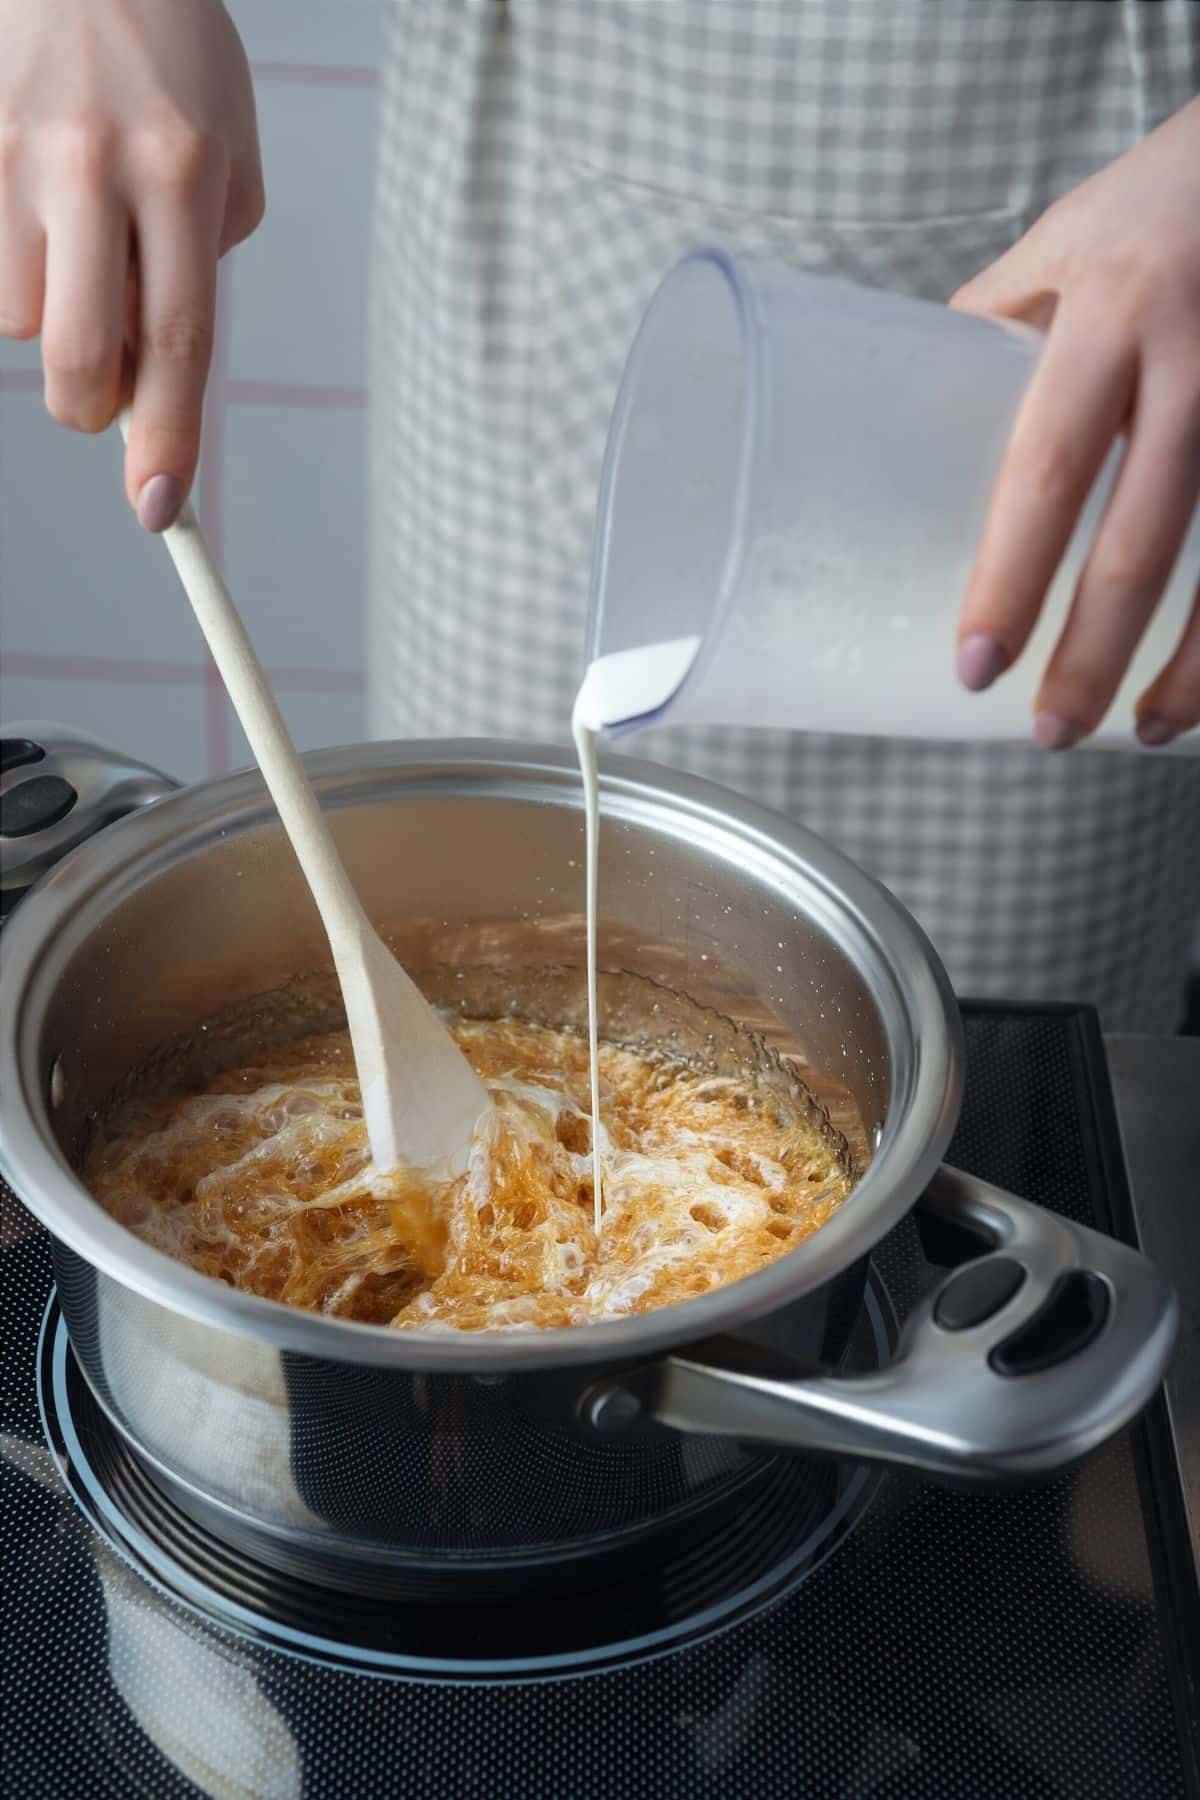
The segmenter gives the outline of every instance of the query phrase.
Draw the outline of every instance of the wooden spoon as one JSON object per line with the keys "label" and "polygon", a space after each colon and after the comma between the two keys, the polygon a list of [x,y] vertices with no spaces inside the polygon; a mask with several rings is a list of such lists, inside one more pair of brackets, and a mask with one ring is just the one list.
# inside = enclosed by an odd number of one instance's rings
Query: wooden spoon
{"label": "wooden spoon", "polygon": [[[190,504],[185,504],[175,525],[162,534],[306,878],[327,933],[343,995],[373,1161],[381,1171],[400,1165],[461,1168],[475,1127],[490,1104],[489,1095],[458,1046],[372,926],[353,887],[234,602],[213,563]],[[128,413],[118,418],[123,437],[128,438]]]}

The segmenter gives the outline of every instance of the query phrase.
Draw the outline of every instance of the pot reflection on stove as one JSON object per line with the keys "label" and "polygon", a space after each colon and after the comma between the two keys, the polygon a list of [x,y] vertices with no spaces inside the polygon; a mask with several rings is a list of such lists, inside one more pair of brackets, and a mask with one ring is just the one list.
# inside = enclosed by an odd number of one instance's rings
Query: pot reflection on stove
{"label": "pot reflection on stove", "polygon": [[[158,1752],[210,1800],[300,1800],[303,1791],[301,1752],[287,1723],[265,1695],[251,1667],[251,1652],[218,1642],[135,1574],[75,1513],[68,1523],[84,1536],[103,1600],[107,1622],[107,1669],[111,1681],[139,1728]],[[44,1490],[60,1493],[63,1476],[48,1448],[5,1434],[0,1435],[0,1456]],[[48,1545],[37,1547],[44,1562]]]}
{"label": "pot reflection on stove", "polygon": [[685,1712],[678,1715],[676,1723],[689,1741],[698,1767],[706,1776],[718,1775],[734,1768],[741,1759],[747,1741],[753,1738],[765,1717],[774,1678],[774,1670],[769,1658],[756,1654],[749,1659],[721,1704],[708,1714]]}
{"label": "pot reflection on stove", "polygon": [[286,1721],[263,1692],[246,1655],[217,1645],[156,1595],[100,1542],[94,1543],[94,1557],[107,1611],[109,1671],[112,1681],[141,1730],[166,1760],[211,1800],[299,1800],[303,1790],[301,1751]]}
{"label": "pot reflection on stove", "polygon": [[1149,1558],[1132,1559],[1122,1529],[1128,1513],[1130,1499],[1121,1475],[1125,1462],[1108,1446],[1077,1470],[1064,1523],[1071,1560],[1081,1579],[1117,1603],[1150,1609],[1155,1598]]}

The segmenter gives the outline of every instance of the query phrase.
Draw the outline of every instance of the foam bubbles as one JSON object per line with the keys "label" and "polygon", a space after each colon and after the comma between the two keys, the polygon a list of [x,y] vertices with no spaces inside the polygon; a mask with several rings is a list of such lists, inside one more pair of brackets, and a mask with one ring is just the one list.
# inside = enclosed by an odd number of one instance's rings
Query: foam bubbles
{"label": "foam bubbles", "polygon": [[751,1272],[799,1243],[840,1203],[849,1185],[833,1147],[812,1123],[780,1118],[742,1084],[602,1045],[604,1213],[598,1237],[594,1228],[588,1055],[584,1039],[509,1019],[455,1023],[454,1032],[496,1100],[470,1147],[465,1174],[441,1183],[404,1170],[381,1175],[371,1164],[348,1041],[341,1033],[280,1046],[213,1082],[207,1092],[156,1105],[132,1104],[108,1123],[88,1160],[87,1178],[101,1202],[147,1243],[237,1287],[294,1305],[407,1330],[527,1330],[600,1321],[672,1303]]}

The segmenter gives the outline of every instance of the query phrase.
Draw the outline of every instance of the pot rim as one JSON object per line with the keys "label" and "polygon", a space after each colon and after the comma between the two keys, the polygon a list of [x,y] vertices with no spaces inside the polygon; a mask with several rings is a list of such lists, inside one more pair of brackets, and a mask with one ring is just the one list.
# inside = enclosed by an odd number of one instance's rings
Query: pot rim
{"label": "pot rim", "polygon": [[[103,831],[67,855],[5,925],[0,968],[0,1087],[8,1097],[0,1154],[0,1174],[52,1235],[118,1284],[198,1323],[327,1360],[431,1372],[479,1374],[625,1362],[745,1326],[825,1284],[875,1245],[910,1210],[940,1162],[958,1117],[964,1056],[961,1020],[947,976],[922,930],[893,896],[833,847],[799,824],[712,783],[627,756],[600,758],[603,817],[645,818],[649,808],[667,809],[688,839],[737,836],[741,857],[815,880],[873,952],[890,991],[874,995],[892,1051],[899,1031],[911,1037],[913,1065],[907,1106],[890,1106],[874,1158],[847,1201],[804,1243],[751,1276],[672,1306],[590,1325],[521,1332],[421,1334],[325,1317],[227,1287],[143,1242],[106,1213],[83,1186],[55,1140],[37,1063],[38,985],[49,945],[79,911],[175,845],[174,862],[219,818],[226,834],[278,822],[261,777],[255,769],[186,787]],[[302,759],[327,807],[366,802],[372,779],[390,790],[484,792],[504,781],[506,796],[583,809],[577,766],[571,753],[534,744],[470,739],[375,743],[313,752]]]}

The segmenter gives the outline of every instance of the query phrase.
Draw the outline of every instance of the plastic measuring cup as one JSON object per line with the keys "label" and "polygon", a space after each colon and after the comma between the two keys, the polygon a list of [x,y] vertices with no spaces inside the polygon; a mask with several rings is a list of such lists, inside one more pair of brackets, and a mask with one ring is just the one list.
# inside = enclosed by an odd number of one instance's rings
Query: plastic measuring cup
{"label": "plastic measuring cup", "polygon": [[[588,635],[590,714],[611,737],[651,724],[727,724],[931,738],[1030,740],[1032,703],[1121,453],[1118,445],[1098,478],[1034,632],[1018,663],[984,695],[965,692],[953,669],[957,618],[1013,417],[1044,340],[1033,328],[962,315],[939,305],[705,249],[691,253],[663,280],[648,309],[627,362],[610,427],[598,508]],[[1133,701],[1170,656],[1186,623],[1200,574],[1200,508],[1168,588],[1095,741],[1133,744]],[[1200,751],[1200,733],[1179,744]]]}

